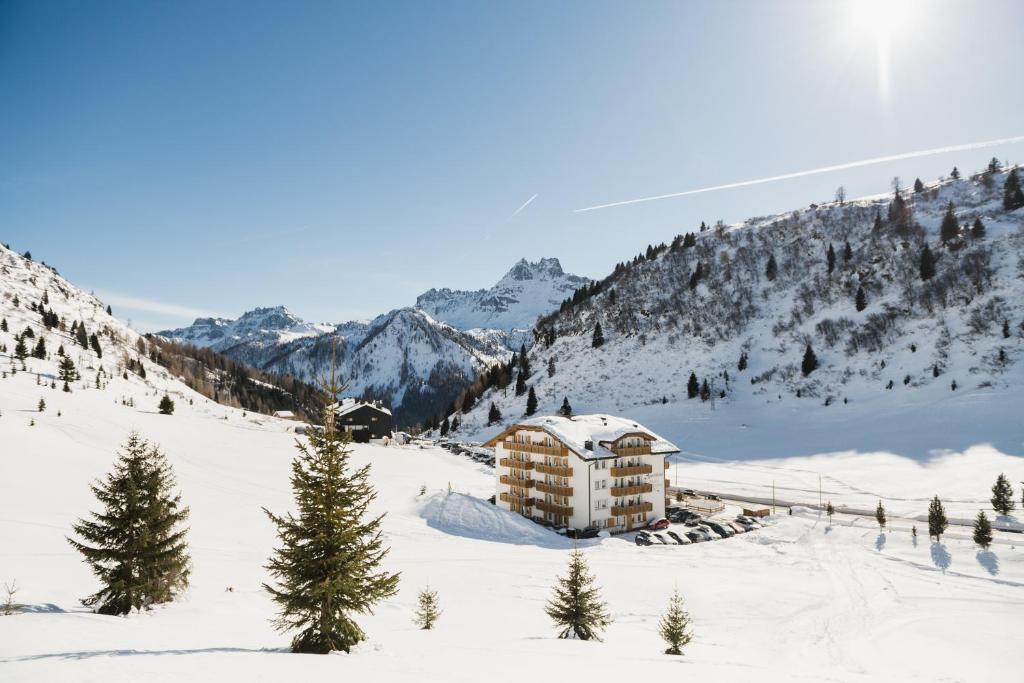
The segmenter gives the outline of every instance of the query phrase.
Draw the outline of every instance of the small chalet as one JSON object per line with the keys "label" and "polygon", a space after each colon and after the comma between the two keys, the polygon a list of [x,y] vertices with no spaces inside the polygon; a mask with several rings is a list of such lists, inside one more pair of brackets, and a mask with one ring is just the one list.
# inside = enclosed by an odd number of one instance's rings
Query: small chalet
{"label": "small chalet", "polygon": [[378,401],[360,401],[353,398],[346,398],[334,406],[337,428],[351,434],[352,441],[359,443],[365,443],[373,439],[383,439],[392,437],[393,424],[392,413]]}

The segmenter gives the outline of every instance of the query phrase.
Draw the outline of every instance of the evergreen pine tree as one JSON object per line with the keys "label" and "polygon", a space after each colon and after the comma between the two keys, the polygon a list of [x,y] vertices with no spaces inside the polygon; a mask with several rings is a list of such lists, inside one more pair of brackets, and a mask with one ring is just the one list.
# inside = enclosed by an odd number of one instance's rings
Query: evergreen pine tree
{"label": "evergreen pine tree", "polygon": [[16,342],[14,350],[14,357],[18,360],[24,360],[28,355],[28,351],[22,335],[16,335]]}
{"label": "evergreen pine tree", "polygon": [[862,286],[859,286],[856,293],[855,302],[855,307],[858,312],[862,311],[866,308],[867,304],[866,299],[866,295]]}
{"label": "evergreen pine tree", "polygon": [[415,616],[414,622],[421,630],[431,630],[439,618],[442,612],[439,608],[438,594],[428,587],[418,593],[418,604]]}
{"label": "evergreen pine tree", "polygon": [[110,305],[108,305],[106,309],[107,314],[112,316],[112,310]]}
{"label": "evergreen pine tree", "polygon": [[592,339],[592,348],[599,348],[603,345],[604,341],[604,337],[602,328],[600,322],[597,322],[594,329]]}
{"label": "evergreen pine tree", "polygon": [[515,386],[515,395],[519,396],[523,395],[526,391],[526,385],[525,378],[521,370],[517,374]]}
{"label": "evergreen pine tree", "polygon": [[829,519],[829,524],[831,525],[832,516],[834,515],[835,509],[831,501],[828,501],[826,507],[826,513]]}
{"label": "evergreen pine tree", "polygon": [[961,176],[960,172],[956,166],[954,166],[951,172],[951,178],[954,180],[959,180]]}
{"label": "evergreen pine tree", "polygon": [[775,281],[777,274],[777,263],[775,259],[773,254],[770,254],[769,259],[766,266],[766,272],[765,270],[766,278],[770,281]]}
{"label": "evergreen pine tree", "polygon": [[[376,603],[397,593],[399,575],[380,570],[380,563],[390,550],[384,545],[381,529],[383,515],[367,518],[366,511],[377,495],[369,481],[370,465],[353,470],[349,460],[349,434],[336,429],[334,411],[327,409],[323,427],[306,431],[307,443],[297,443],[298,453],[292,464],[291,484],[298,513],[279,516],[263,509],[276,527],[280,544],[266,566],[276,584],[263,584],[280,609],[273,625],[280,631],[299,631],[291,642],[292,652],[325,654],[338,649],[347,652],[366,637],[352,615],[370,613]],[[337,382],[332,354],[331,376],[320,382],[327,404],[333,405],[344,388]]]}
{"label": "evergreen pine tree", "polygon": [[801,369],[803,376],[809,376],[818,366],[818,362],[815,354],[810,344],[808,344],[805,349],[805,353],[802,360]]}
{"label": "evergreen pine tree", "polygon": [[700,387],[699,394],[701,401],[705,402],[709,400],[711,396],[710,388],[706,378],[702,382]]}
{"label": "evergreen pine tree", "polygon": [[545,608],[546,613],[555,623],[559,630],[559,638],[577,638],[582,640],[599,639],[598,634],[612,622],[604,602],[600,599],[599,590],[594,584],[594,578],[590,573],[583,553],[576,548],[571,554],[567,576],[559,578],[552,595]]}
{"label": "evergreen pine tree", "polygon": [[960,227],[956,217],[953,203],[949,202],[940,226],[940,238],[943,244],[947,245],[958,238],[960,233]]}
{"label": "evergreen pine tree", "polygon": [[492,425],[498,423],[502,420],[502,415],[500,411],[495,404],[496,403],[491,402],[488,414],[488,425]]}
{"label": "evergreen pine tree", "polygon": [[44,412],[46,408],[46,404],[44,399],[40,398],[37,406],[38,412]]}
{"label": "evergreen pine tree", "polygon": [[444,437],[448,435],[450,428],[449,418],[445,417],[441,424],[439,429],[439,433],[440,437]]}
{"label": "evergreen pine tree", "polygon": [[833,273],[836,261],[836,257],[834,249],[832,244],[830,243],[828,247],[826,258],[827,264],[827,272],[830,276]]}
{"label": "evergreen pine tree", "polygon": [[9,331],[8,324],[6,318],[2,318],[1,320],[0,318],[0,331],[7,332]]}
{"label": "evergreen pine tree", "polygon": [[97,357],[102,358],[102,351],[97,335],[94,333],[89,336],[89,344],[93,351],[96,353]]}
{"label": "evergreen pine tree", "polygon": [[848,240],[844,241],[843,256],[844,264],[848,264],[852,258],[853,254],[852,252],[852,248]]}
{"label": "evergreen pine tree", "polygon": [[936,541],[940,542],[941,536],[945,531],[948,526],[948,521],[945,514],[943,506],[938,496],[935,496],[929,505],[928,514],[928,520],[929,536],[935,537]]}
{"label": "evergreen pine tree", "polygon": [[674,589],[670,601],[668,610],[661,618],[658,629],[660,635],[668,647],[664,654],[675,655],[683,655],[682,649],[692,640],[692,634],[688,631],[689,625],[689,617],[684,608],[683,599],[678,590]]}
{"label": "evergreen pine tree", "polygon": [[1024,189],[1022,191],[1016,167],[1008,173],[1004,186],[1004,192],[1003,205],[1005,210],[1010,211],[1024,207]]}
{"label": "evergreen pine tree", "polygon": [[881,501],[879,501],[876,510],[875,515],[877,523],[878,522],[880,529],[884,530],[886,526],[886,513]]}
{"label": "evergreen pine tree", "polygon": [[160,414],[165,415],[172,415],[175,407],[174,401],[170,398],[168,394],[165,394],[159,403],[158,409]]}
{"label": "evergreen pine tree", "polygon": [[1003,516],[1008,515],[1015,509],[1015,502],[1013,498],[1014,492],[1012,487],[1005,475],[1000,473],[992,489],[991,505],[996,512]]}
{"label": "evergreen pine tree", "polygon": [[88,349],[88,340],[84,322],[80,323],[75,331],[76,339],[77,343],[84,349]]}
{"label": "evergreen pine tree", "polygon": [[687,385],[687,395],[688,399],[692,399],[698,396],[700,387],[698,380],[694,372],[691,372]]}
{"label": "evergreen pine tree", "polygon": [[919,274],[923,282],[929,280],[936,275],[935,261],[934,256],[927,244],[925,244],[921,253],[919,265]]}
{"label": "evergreen pine tree", "polygon": [[920,178],[916,178],[914,184],[914,193],[921,193],[924,189],[924,185]]}
{"label": "evergreen pine tree", "polygon": [[568,401],[567,397],[563,397],[563,402],[559,410],[559,414],[565,417],[572,417],[572,407]]}
{"label": "evergreen pine tree", "polygon": [[538,402],[533,386],[529,388],[526,406],[526,415],[531,416],[537,412]]}
{"label": "evergreen pine tree", "polygon": [[190,560],[186,539],[187,529],[180,526],[188,519],[189,509],[180,505],[180,496],[172,491],[176,485],[173,470],[161,452],[133,432],[118,456],[113,469],[102,482],[94,483],[90,488],[104,509],[74,523],[73,528],[79,540],[68,538],[69,543],[82,555],[104,587],[81,602],[102,614],[121,615],[136,609],[149,609],[152,605],[170,601],[189,584]]}
{"label": "evergreen pine tree", "polygon": [[984,225],[979,216],[973,222],[970,234],[973,240],[983,239],[986,235],[986,230]]}
{"label": "evergreen pine tree", "polygon": [[58,378],[66,383],[75,381],[77,377],[77,371],[73,362],[68,355],[63,356],[58,365]]}
{"label": "evergreen pine tree", "polygon": [[737,366],[738,371],[743,371],[747,369],[748,365],[748,357],[746,352],[742,350]]}
{"label": "evergreen pine tree", "polygon": [[973,528],[973,539],[974,543],[987,550],[993,539],[992,527],[988,519],[983,510],[979,510],[978,514],[975,520]]}
{"label": "evergreen pine tree", "polygon": [[555,360],[553,356],[549,358],[547,369],[547,373],[549,377],[553,377],[556,372]]}
{"label": "evergreen pine tree", "polygon": [[41,334],[32,352],[32,356],[38,359],[46,359],[46,349],[45,340]]}

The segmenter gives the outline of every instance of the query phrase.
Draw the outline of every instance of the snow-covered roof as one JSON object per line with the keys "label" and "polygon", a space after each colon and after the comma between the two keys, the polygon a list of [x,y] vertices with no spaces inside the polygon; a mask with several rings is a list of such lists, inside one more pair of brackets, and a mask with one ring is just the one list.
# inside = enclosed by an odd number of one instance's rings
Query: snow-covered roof
{"label": "snow-covered roof", "polygon": [[280,410],[274,412],[274,416],[280,418],[294,418],[295,416],[293,412],[288,410]]}
{"label": "snow-covered roof", "polygon": [[368,407],[388,415],[392,415],[391,410],[373,402],[365,401],[360,401],[353,398],[345,398],[334,406],[336,416],[342,416],[355,410],[362,407]]}
{"label": "snow-covered roof", "polygon": [[[669,454],[679,452],[680,448],[632,419],[603,414],[568,416],[540,416],[517,422],[490,441],[487,445],[493,445],[518,428],[539,428],[546,432],[584,459],[595,459],[615,456],[608,446],[629,434],[643,437],[650,442],[652,454]],[[587,442],[591,443],[592,449],[587,449]]]}

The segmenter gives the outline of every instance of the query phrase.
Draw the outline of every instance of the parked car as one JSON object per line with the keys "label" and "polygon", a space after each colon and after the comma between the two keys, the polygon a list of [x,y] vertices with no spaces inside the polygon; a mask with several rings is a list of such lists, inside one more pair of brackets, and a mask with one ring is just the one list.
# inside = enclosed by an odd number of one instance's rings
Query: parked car
{"label": "parked car", "polygon": [[670,524],[668,519],[664,518],[659,519],[654,521],[649,524],[647,528],[654,530],[663,530],[668,528]]}
{"label": "parked car", "polygon": [[695,530],[685,532],[685,537],[689,539],[691,543],[697,543],[702,542],[708,540],[703,534]]}
{"label": "parked car", "polygon": [[702,523],[703,519],[698,515],[693,515],[684,521],[684,524],[688,527],[697,527]]}
{"label": "parked car", "polygon": [[681,545],[689,544],[690,543],[689,539],[682,536],[671,530],[667,530],[666,534],[675,541],[676,544]]}
{"label": "parked car", "polygon": [[733,529],[737,533],[744,533],[751,530],[751,529],[735,521],[726,522],[726,526]]}
{"label": "parked car", "polygon": [[723,538],[728,538],[735,535],[735,531],[730,528],[728,528],[717,522],[707,520],[705,523],[709,528]]}
{"label": "parked car", "polygon": [[720,497],[714,494],[708,494],[704,497],[708,500],[717,501],[721,501]]}
{"label": "parked car", "polygon": [[697,494],[694,490],[690,489],[683,489],[682,491],[683,495],[694,497],[698,496],[697,495]]}
{"label": "parked car", "polygon": [[637,546],[649,546],[653,544],[653,541],[649,533],[644,532],[640,532],[635,535],[634,541]]}
{"label": "parked car", "polygon": [[596,527],[588,527],[581,530],[573,528],[568,529],[567,533],[567,537],[577,539],[585,539],[598,537],[600,529]]}
{"label": "parked car", "polygon": [[763,524],[757,520],[747,516],[738,516],[736,520],[748,525],[753,528],[762,528]]}
{"label": "parked car", "polygon": [[658,542],[664,545],[668,545],[668,542],[662,534],[658,533],[654,533],[653,536]]}

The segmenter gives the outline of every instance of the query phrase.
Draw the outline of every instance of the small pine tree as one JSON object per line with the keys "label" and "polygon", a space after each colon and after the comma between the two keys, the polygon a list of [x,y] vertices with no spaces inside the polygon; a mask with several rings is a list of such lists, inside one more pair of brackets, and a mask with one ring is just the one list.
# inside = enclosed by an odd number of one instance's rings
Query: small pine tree
{"label": "small pine tree", "polygon": [[876,508],[875,516],[881,530],[884,530],[886,526],[886,512],[880,500]]}
{"label": "small pine tree", "polygon": [[81,541],[69,538],[69,543],[81,553],[104,587],[82,601],[84,605],[95,608],[101,614],[120,615],[169,601],[188,586],[190,563],[186,538],[187,530],[181,526],[188,519],[189,509],[180,505],[180,495],[171,492],[176,485],[173,470],[161,452],[133,431],[106,479],[90,486],[104,510],[74,524],[73,529]]}
{"label": "small pine tree", "polygon": [[[275,526],[280,544],[265,567],[277,583],[263,585],[280,609],[273,625],[280,631],[300,631],[292,640],[292,652],[325,654],[337,650],[348,652],[366,636],[351,616],[371,612],[376,603],[397,593],[399,575],[380,570],[380,563],[389,551],[382,537],[381,526],[383,515],[367,519],[364,514],[377,495],[369,481],[370,464],[353,471],[349,462],[349,434],[336,429],[333,411],[327,410],[324,427],[306,431],[307,443],[297,443],[299,454],[292,463],[291,483],[298,513],[279,516],[263,509]],[[344,388],[336,379],[332,354],[331,376],[320,383],[327,404],[333,404]]]}
{"label": "small pine tree", "polygon": [[993,539],[992,527],[988,519],[983,510],[979,510],[978,514],[975,520],[973,528],[973,542],[984,549],[988,549]]}
{"label": "small pine tree", "polygon": [[63,356],[58,365],[58,378],[66,383],[75,381],[77,377],[77,371],[74,363],[68,355]]}
{"label": "small pine tree", "polygon": [[492,402],[489,409],[488,416],[488,425],[492,425],[498,423],[502,420],[502,415],[496,404]]}
{"label": "small pine tree", "polygon": [[818,368],[818,360],[810,344],[807,344],[801,365],[801,369],[802,373],[805,377],[808,376]]}
{"label": "small pine tree", "polygon": [[915,193],[921,193],[924,189],[924,185],[920,178],[916,178],[913,187]]}
{"label": "small pine tree", "polygon": [[594,329],[592,339],[592,348],[600,348],[604,343],[604,337],[602,328],[600,322],[597,322]]}
{"label": "small pine tree", "polygon": [[827,268],[827,272],[830,276],[833,273],[836,261],[836,256],[835,251],[832,244],[830,242],[827,252],[826,256]]}
{"label": "small pine tree", "polygon": [[777,263],[773,254],[770,254],[766,267],[765,273],[766,277],[769,281],[774,281],[777,276],[778,268]]}
{"label": "small pine tree", "polygon": [[738,371],[743,371],[747,369],[748,365],[748,357],[746,351],[741,352],[739,360],[737,366]]}
{"label": "small pine tree", "polygon": [[983,239],[986,235],[986,229],[980,217],[974,220],[971,230],[970,235],[973,240]]}
{"label": "small pine tree", "polygon": [[919,263],[919,273],[922,281],[926,281],[935,276],[936,272],[935,257],[926,243],[922,250]]}
{"label": "small pine tree", "polygon": [[439,428],[439,436],[443,437],[447,436],[450,430],[450,425],[449,418],[445,417],[441,424]]}
{"label": "small pine tree", "polygon": [[866,299],[866,295],[862,286],[859,286],[856,293],[855,302],[855,307],[858,312],[862,311],[866,308],[867,304]]}
{"label": "small pine tree", "polygon": [[172,415],[175,408],[175,403],[166,393],[159,403],[158,409],[160,414],[165,415]]}
{"label": "small pine tree", "polygon": [[421,630],[431,630],[439,618],[442,612],[439,608],[439,602],[437,593],[428,587],[418,593],[418,604],[415,616],[414,622]]}
{"label": "small pine tree", "polygon": [[668,646],[664,654],[673,655],[683,655],[683,649],[692,639],[692,635],[689,631],[689,617],[684,608],[683,598],[676,588],[671,595],[668,611],[661,618],[658,629],[659,634]]}
{"label": "small pine tree", "polygon": [[16,338],[16,342],[14,350],[14,356],[17,360],[22,361],[28,356],[28,350],[22,335],[18,335]]}
{"label": "small pine tree", "polygon": [[520,396],[526,393],[527,387],[526,383],[526,379],[523,372],[520,370],[517,375],[515,386],[515,395]]}
{"label": "small pine tree", "polygon": [[1024,207],[1024,189],[1022,191],[1016,167],[1008,173],[1004,186],[1004,192],[1003,205],[1005,210],[1010,211]]}
{"label": "small pine tree", "polygon": [[934,537],[940,543],[941,536],[948,527],[948,521],[945,514],[943,506],[938,496],[935,496],[929,505],[928,516],[928,520],[929,536]]}
{"label": "small pine tree", "polygon": [[568,401],[567,397],[563,397],[563,402],[559,410],[559,414],[565,417],[572,417],[572,407]]}
{"label": "small pine tree", "polygon": [[960,172],[956,166],[954,166],[952,170],[950,175],[953,180],[959,180],[961,176]]}
{"label": "small pine tree", "polygon": [[699,394],[701,401],[705,402],[711,399],[711,391],[706,377],[702,382],[700,387]]}
{"label": "small pine tree", "polygon": [[37,406],[38,412],[44,412],[46,408],[46,404],[44,399],[40,398],[38,403]]}
{"label": "small pine tree", "polygon": [[1003,338],[1009,338],[1011,334],[1010,332],[1010,328],[1008,319],[1004,319],[1002,326],[1002,334]]}
{"label": "small pine tree", "polygon": [[700,386],[699,382],[694,372],[691,372],[687,385],[687,395],[688,399],[696,398],[699,394]]}
{"label": "small pine tree", "polygon": [[600,599],[599,590],[594,584],[594,578],[590,573],[583,553],[576,548],[571,554],[567,576],[559,578],[552,595],[544,610],[559,629],[559,638],[577,638],[582,640],[599,639],[598,634],[612,622],[611,618],[607,611],[606,604]]}
{"label": "small pine tree", "polygon": [[47,354],[45,342],[44,338],[40,336],[33,350],[32,355],[34,358],[41,359],[45,359]]}
{"label": "small pine tree", "polygon": [[831,526],[831,519],[835,512],[835,509],[831,501],[828,501],[826,505],[826,513],[829,519],[829,523]]}
{"label": "small pine tree", "polygon": [[6,318],[2,318],[1,320],[0,318],[0,331],[7,332],[9,331],[8,324]]}
{"label": "small pine tree", "polygon": [[1005,516],[1010,514],[1015,508],[1014,493],[1013,488],[1004,474],[1000,473],[997,478],[996,482],[992,488],[992,493],[991,504],[994,510],[1001,515]]}
{"label": "small pine tree", "polygon": [[556,372],[555,360],[553,356],[548,360],[547,371],[548,377],[553,377]]}
{"label": "small pine tree", "polygon": [[843,256],[844,263],[847,264],[852,260],[853,255],[852,248],[848,240],[844,241]]}
{"label": "small pine tree", "polygon": [[960,227],[956,217],[953,203],[949,202],[940,226],[940,238],[943,244],[947,245],[958,238],[960,234]]}
{"label": "small pine tree", "polygon": [[533,386],[529,388],[526,406],[526,415],[531,416],[537,412],[538,402]]}

